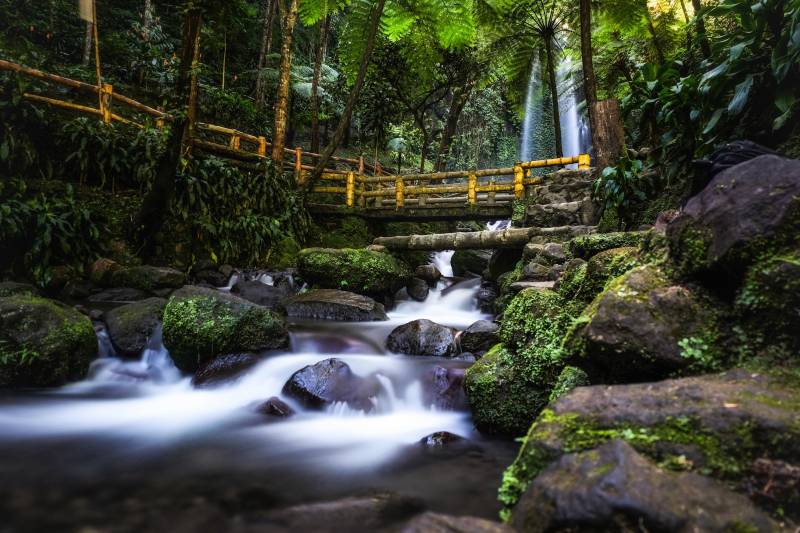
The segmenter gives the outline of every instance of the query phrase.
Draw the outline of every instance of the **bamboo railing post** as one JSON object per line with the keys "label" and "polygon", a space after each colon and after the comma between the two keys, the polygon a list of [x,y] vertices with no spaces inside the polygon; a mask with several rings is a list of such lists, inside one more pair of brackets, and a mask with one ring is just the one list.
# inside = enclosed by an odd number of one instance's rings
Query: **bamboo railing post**
{"label": "bamboo railing post", "polygon": [[113,86],[110,84],[103,83],[100,89],[100,110],[102,114],[102,119],[105,124],[111,124],[112,120],[111,102],[113,91]]}
{"label": "bamboo railing post", "polygon": [[522,166],[518,164],[514,166],[514,192],[515,198],[520,199],[524,198],[524,177],[525,173]]}
{"label": "bamboo railing post", "polygon": [[355,189],[355,172],[351,171],[347,173],[346,188],[346,207],[350,208],[354,207]]}
{"label": "bamboo railing post", "polygon": [[302,183],[302,147],[295,147],[295,166],[294,170],[295,174],[295,179],[298,184]]}
{"label": "bamboo railing post", "polygon": [[396,209],[400,209],[404,208],[405,195],[404,192],[404,181],[402,177],[397,177],[395,186],[396,190]]}
{"label": "bamboo railing post", "polygon": [[259,135],[258,140],[258,155],[264,157],[266,156],[266,145],[267,145],[265,137]]}
{"label": "bamboo railing post", "polygon": [[358,175],[359,177],[359,185],[358,204],[361,209],[366,207],[364,194],[365,190],[365,183],[364,179],[365,175],[365,164],[363,154],[359,159]]}
{"label": "bamboo railing post", "polygon": [[239,150],[240,148],[241,141],[241,137],[236,134],[232,134],[230,140],[230,148],[235,150]]}
{"label": "bamboo railing post", "polygon": [[578,157],[578,170],[589,170],[591,163],[591,159],[589,154],[580,154]]}
{"label": "bamboo railing post", "polygon": [[477,176],[473,173],[468,176],[468,203],[471,207],[477,204],[477,193],[476,189],[477,185]]}

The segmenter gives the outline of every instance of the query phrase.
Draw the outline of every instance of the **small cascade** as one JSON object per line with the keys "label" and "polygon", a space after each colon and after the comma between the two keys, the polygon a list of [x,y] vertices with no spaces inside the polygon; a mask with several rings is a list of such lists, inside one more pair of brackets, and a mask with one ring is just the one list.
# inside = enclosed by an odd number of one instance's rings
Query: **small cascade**
{"label": "small cascade", "polygon": [[234,285],[239,281],[240,277],[241,276],[237,273],[233,273],[235,274],[232,274],[226,286],[222,287],[219,288],[220,291],[226,292],[230,292]]}
{"label": "small cascade", "polygon": [[454,250],[435,252],[432,257],[432,262],[445,278],[454,277],[451,261],[454,254]]}
{"label": "small cascade", "polygon": [[[582,139],[585,134],[587,127],[579,115],[577,91],[574,86],[573,77],[573,65],[571,57],[565,57],[559,66],[557,72],[557,84],[559,88],[559,101],[562,145],[565,156],[569,157],[583,153]],[[577,165],[571,165],[567,168],[577,168]]]}

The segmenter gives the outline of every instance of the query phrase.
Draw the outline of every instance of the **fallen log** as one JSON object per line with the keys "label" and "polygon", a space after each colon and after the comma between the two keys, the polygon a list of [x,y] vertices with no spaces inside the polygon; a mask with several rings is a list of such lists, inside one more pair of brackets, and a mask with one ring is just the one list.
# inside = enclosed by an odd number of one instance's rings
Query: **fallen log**
{"label": "fallen log", "polygon": [[596,228],[592,226],[562,226],[542,228],[538,227],[518,228],[512,228],[496,231],[487,230],[483,231],[385,237],[374,238],[373,244],[382,246],[392,250],[418,250],[431,251],[477,249],[513,249],[522,248],[532,240],[537,237],[556,240],[565,240],[575,236],[594,232]]}

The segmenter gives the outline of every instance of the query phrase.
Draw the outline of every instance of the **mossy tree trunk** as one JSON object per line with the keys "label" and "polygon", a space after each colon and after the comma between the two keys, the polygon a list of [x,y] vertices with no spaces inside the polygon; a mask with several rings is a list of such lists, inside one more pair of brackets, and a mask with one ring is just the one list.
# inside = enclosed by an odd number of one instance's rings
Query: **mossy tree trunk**
{"label": "mossy tree trunk", "polygon": [[298,12],[298,0],[290,0],[288,5],[283,4],[283,24],[280,67],[274,115],[274,124],[272,144],[272,160],[277,169],[281,170],[283,161],[288,113],[290,77],[292,62],[292,50],[293,34]]}
{"label": "mossy tree trunk", "polygon": [[322,67],[326,53],[327,35],[330,22],[330,17],[326,17],[320,25],[318,42],[316,52],[313,76],[312,81],[310,106],[311,118],[311,152],[318,153],[320,148],[319,123],[319,110],[320,106],[319,87]]}

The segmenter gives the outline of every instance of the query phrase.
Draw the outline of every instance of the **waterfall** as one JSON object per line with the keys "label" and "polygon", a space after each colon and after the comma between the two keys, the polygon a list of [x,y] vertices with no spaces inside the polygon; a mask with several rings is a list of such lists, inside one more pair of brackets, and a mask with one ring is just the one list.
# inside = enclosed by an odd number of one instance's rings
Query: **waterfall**
{"label": "waterfall", "polygon": [[540,67],[538,55],[535,55],[532,62],[530,76],[526,93],[525,110],[520,151],[520,161],[530,161],[533,157],[533,134],[534,128],[541,125],[541,110],[537,96],[541,83],[539,79],[540,71]]}

